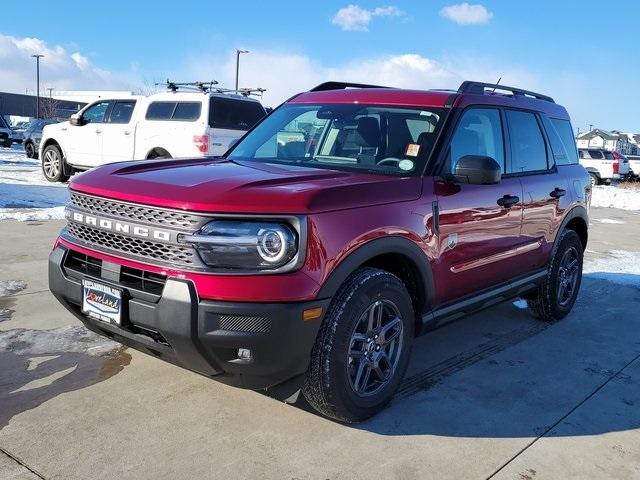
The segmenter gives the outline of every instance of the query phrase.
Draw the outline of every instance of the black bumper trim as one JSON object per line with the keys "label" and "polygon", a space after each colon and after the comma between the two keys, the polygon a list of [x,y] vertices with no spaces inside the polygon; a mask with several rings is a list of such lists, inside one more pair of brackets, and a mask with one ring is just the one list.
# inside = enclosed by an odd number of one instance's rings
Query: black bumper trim
{"label": "black bumper trim", "polygon": [[[325,313],[330,299],[296,303],[257,303],[200,301],[192,281],[169,277],[157,302],[151,301],[122,285],[100,277],[86,277],[114,285],[124,291],[122,326],[108,324],[88,317],[81,312],[82,290],[81,279],[65,271],[64,264],[68,249],[59,245],[49,256],[49,286],[55,297],[89,329],[131,347],[196,372],[235,386],[253,389],[262,389],[278,385],[307,371],[311,351],[322,320],[302,321],[302,312],[307,308],[322,307]],[[252,360],[237,359],[238,348],[251,349]],[[247,331],[253,319],[261,319],[259,331]],[[242,330],[229,330],[229,318],[236,319]],[[265,322],[269,322],[269,328],[264,328]]]}

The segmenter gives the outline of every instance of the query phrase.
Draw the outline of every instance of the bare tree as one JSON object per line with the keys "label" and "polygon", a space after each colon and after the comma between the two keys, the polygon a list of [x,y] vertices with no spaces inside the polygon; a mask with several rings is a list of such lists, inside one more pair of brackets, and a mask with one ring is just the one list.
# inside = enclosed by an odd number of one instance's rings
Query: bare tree
{"label": "bare tree", "polygon": [[41,98],[41,104],[40,109],[42,118],[47,119],[55,119],[59,116],[57,111],[59,106],[59,101],[54,98],[50,97],[48,98]]}

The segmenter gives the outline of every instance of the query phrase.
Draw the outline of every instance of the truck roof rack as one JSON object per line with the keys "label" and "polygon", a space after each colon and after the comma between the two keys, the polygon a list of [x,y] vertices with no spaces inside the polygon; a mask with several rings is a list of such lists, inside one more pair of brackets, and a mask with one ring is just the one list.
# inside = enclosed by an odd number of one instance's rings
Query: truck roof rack
{"label": "truck roof rack", "polygon": [[340,90],[350,88],[360,88],[364,89],[369,88],[391,88],[386,86],[385,86],[346,82],[329,81],[320,84],[310,90],[310,92],[324,91],[333,90]]}
{"label": "truck roof rack", "polygon": [[554,103],[556,103],[552,97],[523,89],[498,84],[494,84],[472,81],[464,81],[460,86],[457,93],[466,94],[473,94],[484,95],[487,88],[493,90],[491,91],[500,90],[510,92],[515,96],[526,96]]}
{"label": "truck roof rack", "polygon": [[237,93],[246,97],[253,95],[257,95],[261,96],[267,90],[263,88],[250,88],[230,89],[222,87],[215,87],[219,84],[216,80],[206,81],[184,82],[174,82],[167,80],[166,82],[154,84],[157,86],[163,85],[173,92],[175,92],[179,89],[183,89],[193,91],[197,91],[205,93],[215,92],[216,93]]}

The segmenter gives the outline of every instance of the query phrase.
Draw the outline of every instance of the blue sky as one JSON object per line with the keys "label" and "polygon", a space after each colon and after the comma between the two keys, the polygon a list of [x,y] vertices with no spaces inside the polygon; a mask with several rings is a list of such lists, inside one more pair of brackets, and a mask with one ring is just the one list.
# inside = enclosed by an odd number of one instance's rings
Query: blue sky
{"label": "blue sky", "polygon": [[[43,60],[43,83],[58,88],[147,88],[166,77],[178,80],[215,78],[229,84],[233,79],[233,49],[246,48],[252,52],[242,58],[241,84],[268,87],[267,103],[275,104],[289,94],[328,78],[383,82],[406,87],[456,87],[462,79],[497,80],[501,75],[504,82],[549,93],[570,110],[576,128],[585,129],[590,122],[602,128],[640,132],[638,80],[640,76],[640,3],[636,0],[611,1],[605,4],[594,1],[469,1],[474,7],[455,11],[447,17],[442,9],[462,2],[454,0],[394,1],[244,2],[236,9],[233,2],[211,2],[109,1],[96,8],[94,2],[30,1],[31,15],[22,15],[0,25],[5,42],[0,41],[0,90],[22,90],[33,87],[32,73],[28,71],[29,48],[48,48],[53,53]],[[350,5],[358,5],[339,18],[337,13]],[[24,38],[38,39],[39,44],[25,43]],[[18,52],[8,52],[16,43]]]}

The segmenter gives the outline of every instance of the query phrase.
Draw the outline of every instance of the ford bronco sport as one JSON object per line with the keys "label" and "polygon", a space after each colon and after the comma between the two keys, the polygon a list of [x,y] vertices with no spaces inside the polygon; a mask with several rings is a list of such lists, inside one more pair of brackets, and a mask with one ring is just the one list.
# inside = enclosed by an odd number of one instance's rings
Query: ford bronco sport
{"label": "ford bronco sport", "polygon": [[310,404],[323,414],[341,421],[360,421],[376,413],[391,399],[406,370],[414,338],[453,319],[517,296],[525,298],[534,314],[546,322],[560,319],[569,313],[578,293],[586,244],[591,185],[588,173],[579,164],[568,113],[549,97],[515,88],[466,81],[455,91],[418,91],[330,82],[291,98],[248,132],[224,157],[109,164],[72,179],[66,224],[49,258],[49,289],[88,329],[150,354],[227,383],[255,390],[299,387]]}

